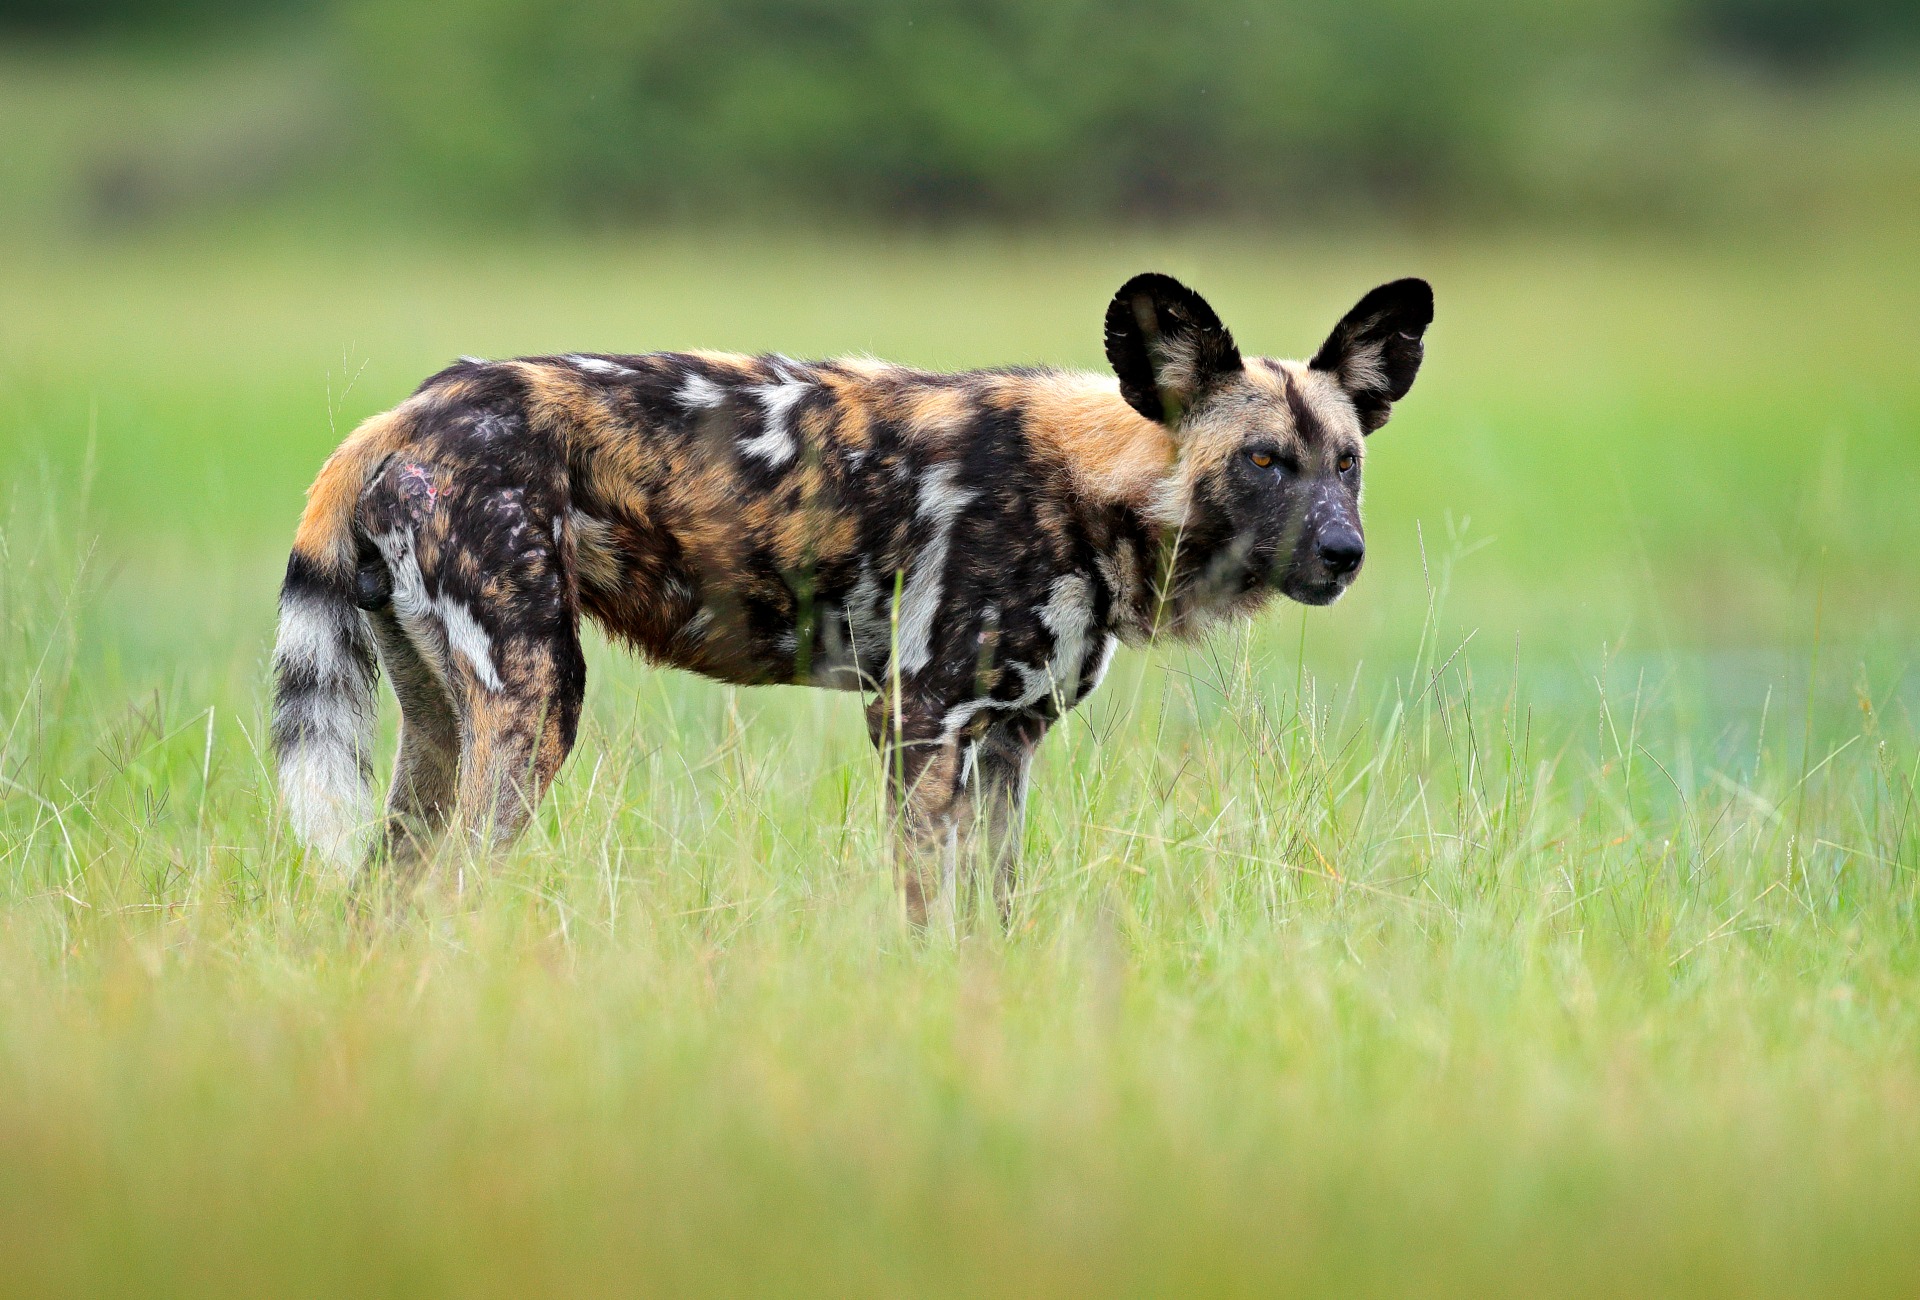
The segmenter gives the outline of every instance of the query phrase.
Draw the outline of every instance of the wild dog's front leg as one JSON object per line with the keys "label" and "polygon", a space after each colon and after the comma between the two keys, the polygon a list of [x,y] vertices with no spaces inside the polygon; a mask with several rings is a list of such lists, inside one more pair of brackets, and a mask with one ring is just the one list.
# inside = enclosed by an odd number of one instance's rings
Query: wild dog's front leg
{"label": "wild dog's front leg", "polygon": [[890,812],[895,831],[895,871],[909,921],[921,928],[937,910],[950,920],[956,900],[963,843],[972,825],[971,799],[962,779],[960,740],[946,726],[939,706],[919,699],[898,704],[884,694],[867,706],[868,731],[882,759]]}
{"label": "wild dog's front leg", "polygon": [[971,749],[962,751],[963,778],[981,811],[978,818],[985,836],[984,848],[992,867],[994,895],[1003,923],[1010,921],[1017,876],[1029,779],[1033,757],[1050,724],[1047,718],[1028,714],[1008,718],[991,725]]}
{"label": "wild dog's front leg", "polygon": [[1003,920],[1010,916],[1031,760],[1049,725],[1046,718],[1028,713],[994,721],[980,715],[971,726],[954,727],[949,709],[927,701],[904,702],[897,710],[885,695],[868,706],[869,732],[882,757],[896,833],[896,870],[908,917],[918,927],[939,911],[951,915],[971,878],[970,868],[983,856],[990,870],[995,899]]}

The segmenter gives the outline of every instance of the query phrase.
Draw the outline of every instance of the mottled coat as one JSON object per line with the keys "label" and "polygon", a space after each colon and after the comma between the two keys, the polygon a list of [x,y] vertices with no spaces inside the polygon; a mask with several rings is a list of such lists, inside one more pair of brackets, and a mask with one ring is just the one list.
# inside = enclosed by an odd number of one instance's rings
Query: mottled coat
{"label": "mottled coat", "polygon": [[381,844],[413,861],[452,817],[491,843],[514,834],[573,745],[585,684],[581,614],[656,662],[742,685],[798,683],[865,692],[871,735],[887,761],[904,834],[903,883],[915,917],[949,884],[979,825],[1005,897],[1031,754],[1051,724],[1095,688],[1119,644],[1195,634],[1216,619],[1250,613],[1276,592],[1316,605],[1336,599],[1359,570],[1362,443],[1414,381],[1433,304],[1425,282],[1404,279],[1367,294],[1308,363],[1243,358],[1210,306],[1170,277],[1143,274],[1121,288],[1105,319],[1110,376],[1028,367],[942,375],[864,359],[812,362],[700,352],[462,360],[426,381],[406,403],[361,425],[330,458],[311,491],[282,588],[273,731],[285,797],[299,833],[328,858],[353,863],[370,828],[375,665],[384,665],[402,705],[402,740]]}

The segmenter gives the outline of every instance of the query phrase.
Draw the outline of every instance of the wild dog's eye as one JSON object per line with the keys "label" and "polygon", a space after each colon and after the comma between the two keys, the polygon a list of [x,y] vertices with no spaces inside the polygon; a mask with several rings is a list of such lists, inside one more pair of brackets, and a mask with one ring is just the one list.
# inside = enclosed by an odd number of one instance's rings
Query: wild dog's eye
{"label": "wild dog's eye", "polygon": [[1263,469],[1270,468],[1274,462],[1274,456],[1268,451],[1252,451],[1248,453],[1249,460],[1257,467]]}
{"label": "wild dog's eye", "polygon": [[1337,471],[1343,474],[1350,472],[1355,467],[1356,459],[1352,454],[1344,454],[1337,460]]}

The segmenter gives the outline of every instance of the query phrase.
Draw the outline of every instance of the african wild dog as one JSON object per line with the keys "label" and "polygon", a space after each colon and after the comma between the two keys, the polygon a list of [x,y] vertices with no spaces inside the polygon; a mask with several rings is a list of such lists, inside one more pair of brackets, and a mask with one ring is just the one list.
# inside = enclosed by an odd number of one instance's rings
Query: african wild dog
{"label": "african wild dog", "polygon": [[1310,362],[1245,359],[1207,302],[1170,277],[1146,273],[1124,284],[1107,310],[1104,338],[1114,377],[1027,367],[942,375],[861,359],[815,362],[699,352],[461,360],[355,431],[321,469],[299,526],[281,596],[273,729],[284,794],[297,830],[320,854],[350,867],[370,826],[376,663],[384,664],[402,706],[401,740],[380,850],[414,864],[451,818],[484,845],[502,844],[520,828],[573,745],[585,684],[580,612],[654,660],[734,684],[799,683],[866,692],[868,728],[887,765],[905,850],[899,856],[907,911],[921,919],[976,841],[992,858],[997,895],[1007,898],[1032,753],[1051,725],[1098,684],[1119,644],[1192,636],[1217,619],[1251,613],[1277,592],[1312,605],[1336,600],[1361,567],[1361,444],[1414,382],[1433,305],[1427,283],[1407,278],[1373,290],[1339,323]]}

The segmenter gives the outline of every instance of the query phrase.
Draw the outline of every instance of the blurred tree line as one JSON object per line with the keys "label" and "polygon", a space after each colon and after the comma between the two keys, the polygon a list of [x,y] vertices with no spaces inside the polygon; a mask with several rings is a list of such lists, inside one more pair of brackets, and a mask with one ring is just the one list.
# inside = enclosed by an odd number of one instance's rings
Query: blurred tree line
{"label": "blurred tree line", "polygon": [[[0,30],[41,40],[207,42],[267,24],[306,33],[336,51],[353,118],[395,179],[436,202],[484,211],[644,214],[750,210],[1022,217],[1299,211],[1364,201],[1427,208],[1499,200],[1560,143],[1539,133],[1550,101],[1571,121],[1588,102],[1628,103],[1695,63],[1720,62],[1788,83],[1911,58],[1920,40],[1920,5],[1908,0],[967,0],[231,0],[0,0]],[[1634,170],[1631,141],[1607,166]],[[1636,136],[1657,147],[1658,124]]]}

